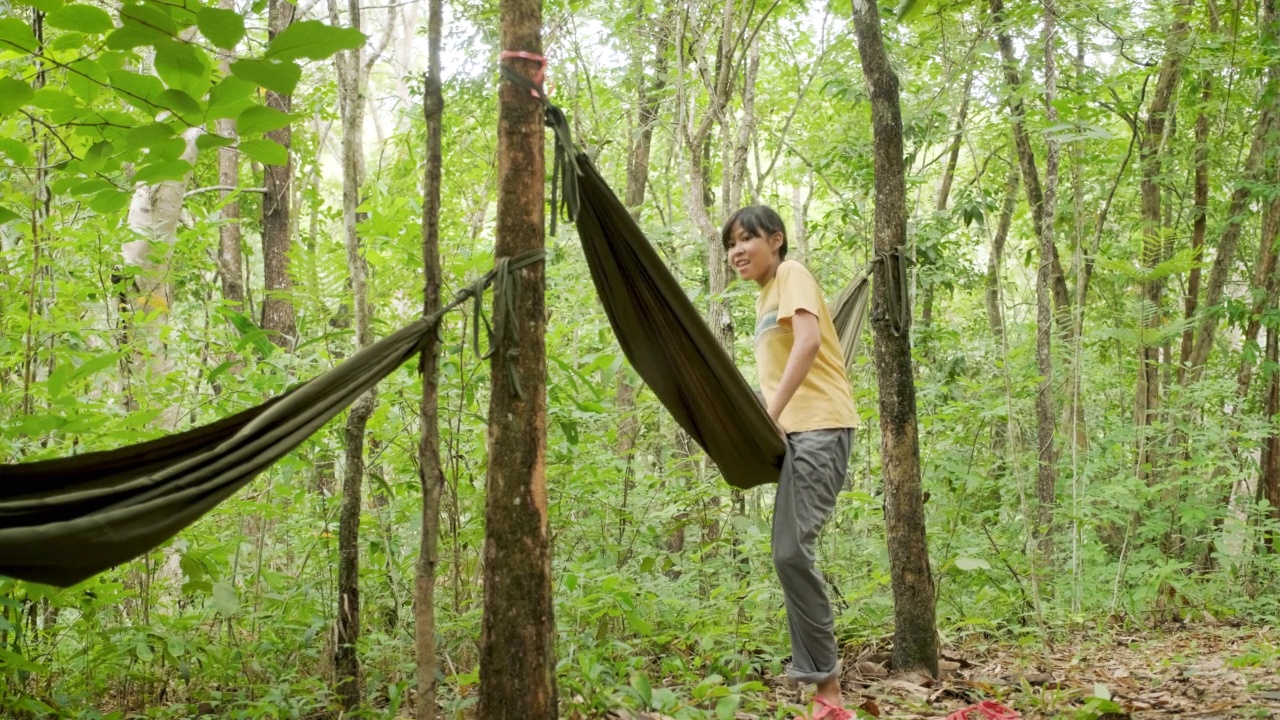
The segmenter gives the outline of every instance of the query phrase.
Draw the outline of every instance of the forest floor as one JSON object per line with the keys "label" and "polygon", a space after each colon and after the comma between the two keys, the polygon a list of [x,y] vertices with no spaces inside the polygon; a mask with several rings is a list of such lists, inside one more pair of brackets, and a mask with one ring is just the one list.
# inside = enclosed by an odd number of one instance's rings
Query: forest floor
{"label": "forest floor", "polygon": [[[1243,718],[1280,718],[1280,629],[1272,627],[1238,627],[1209,625],[1176,627],[1141,633],[1082,633],[1048,646],[1038,638],[1019,644],[964,644],[943,648],[943,677],[936,681],[922,675],[891,675],[882,664],[888,659],[880,647],[846,648],[844,685],[847,705],[861,707],[860,717],[890,719],[941,718],[985,699],[1000,702],[1025,718],[1072,718],[1076,720],[1109,720],[1157,718],[1220,720]],[[779,681],[767,681],[773,696],[767,714],[737,713],[736,720],[797,716],[782,712],[803,697]],[[616,720],[664,720],[662,715],[617,713]],[[982,714],[975,712],[972,720],[986,720]]]}

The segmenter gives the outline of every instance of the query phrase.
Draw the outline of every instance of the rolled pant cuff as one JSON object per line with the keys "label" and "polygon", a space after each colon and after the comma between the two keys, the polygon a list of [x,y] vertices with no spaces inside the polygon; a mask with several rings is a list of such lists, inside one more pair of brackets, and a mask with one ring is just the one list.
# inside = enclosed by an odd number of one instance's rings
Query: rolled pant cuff
{"label": "rolled pant cuff", "polygon": [[839,676],[841,667],[838,661],[836,665],[833,669],[824,672],[814,671],[808,672],[799,670],[793,667],[788,668],[786,675],[788,680],[801,684],[817,684],[828,681]]}

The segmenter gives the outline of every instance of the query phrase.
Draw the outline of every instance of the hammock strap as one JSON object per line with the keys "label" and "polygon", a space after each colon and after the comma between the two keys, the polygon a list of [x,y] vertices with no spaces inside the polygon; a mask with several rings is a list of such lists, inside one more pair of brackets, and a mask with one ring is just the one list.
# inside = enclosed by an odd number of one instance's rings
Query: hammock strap
{"label": "hammock strap", "polygon": [[500,54],[500,59],[516,58],[541,62],[537,83],[503,63],[499,63],[499,72],[504,79],[528,90],[544,107],[545,125],[553,130],[555,137],[551,187],[551,204],[550,233],[555,236],[558,218],[570,223],[576,220],[580,206],[578,179],[577,149],[573,142],[568,120],[562,109],[551,103],[539,86],[546,66],[545,58],[528,53],[513,51],[505,51]]}
{"label": "hammock strap", "polygon": [[910,323],[910,315],[909,286],[907,280],[906,260],[903,256],[902,246],[895,246],[890,251],[877,253],[872,265],[883,262],[888,308],[888,318],[892,334],[899,338]]}
{"label": "hammock strap", "polygon": [[[516,320],[516,311],[521,290],[519,271],[545,259],[545,248],[536,248],[513,256],[496,258],[493,269],[476,279],[456,293],[454,299],[434,315],[438,318],[469,300],[474,299],[472,321],[473,349],[481,360],[491,359],[504,339],[509,336],[512,344],[503,358],[510,390],[517,398],[524,399],[518,377],[519,342],[519,326]],[[492,324],[484,312],[482,297],[488,287],[494,289],[494,307]],[[480,328],[483,323],[489,350],[481,351]],[[425,350],[425,335],[422,346]]]}

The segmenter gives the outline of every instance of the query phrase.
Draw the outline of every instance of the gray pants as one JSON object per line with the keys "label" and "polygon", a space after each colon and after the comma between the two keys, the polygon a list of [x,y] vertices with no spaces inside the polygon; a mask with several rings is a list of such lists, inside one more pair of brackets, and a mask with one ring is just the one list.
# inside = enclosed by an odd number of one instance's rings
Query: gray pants
{"label": "gray pants", "polygon": [[815,566],[814,548],[821,528],[833,513],[837,497],[846,476],[853,429],[828,429],[788,434],[788,450],[776,493],[772,534],[772,556],[784,593],[792,650],[792,664],[787,673],[791,680],[801,683],[817,683],[831,679],[838,671],[838,656],[834,634],[834,618],[823,577]]}

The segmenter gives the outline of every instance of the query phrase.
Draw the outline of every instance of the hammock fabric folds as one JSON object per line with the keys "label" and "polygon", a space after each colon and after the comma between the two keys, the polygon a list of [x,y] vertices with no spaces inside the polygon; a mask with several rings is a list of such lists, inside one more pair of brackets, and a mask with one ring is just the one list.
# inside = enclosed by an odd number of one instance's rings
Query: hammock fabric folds
{"label": "hammock fabric folds", "polygon": [[[442,315],[496,280],[498,296],[511,286],[509,272],[542,259],[540,251],[503,262],[506,273],[489,272],[438,314],[414,323],[359,352],[336,367],[277,398],[214,423],[121,449],[24,464],[0,465],[0,574],[65,587],[150,551],[205,514],[297,446],[374,385],[419,352],[426,334],[434,331]],[[787,446],[753,392],[645,236],[585,155],[577,156],[574,171],[577,227],[596,288],[625,355],[677,421],[717,464],[729,484],[742,489],[777,481]],[[842,293],[832,307],[847,357],[851,357],[866,313],[867,282],[864,274]]]}

